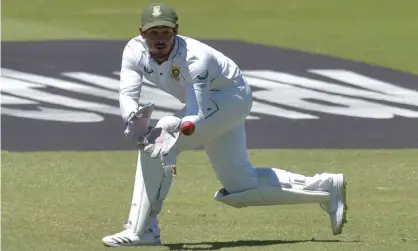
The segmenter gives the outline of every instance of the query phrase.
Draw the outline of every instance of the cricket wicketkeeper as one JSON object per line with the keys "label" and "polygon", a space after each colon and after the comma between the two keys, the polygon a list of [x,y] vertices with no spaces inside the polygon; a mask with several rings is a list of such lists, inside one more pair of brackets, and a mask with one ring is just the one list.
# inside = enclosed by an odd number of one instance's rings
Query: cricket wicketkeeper
{"label": "cricket wicketkeeper", "polygon": [[[122,116],[127,126],[124,134],[136,143],[139,150],[136,175],[131,208],[128,221],[123,231],[103,238],[104,245],[113,247],[122,246],[158,245],[161,241],[157,217],[160,212],[176,171],[176,158],[181,152],[203,145],[215,172],[223,187],[215,193],[214,200],[237,208],[253,206],[317,203],[330,215],[332,233],[336,235],[342,232],[346,212],[345,199],[345,182],[343,174],[323,173],[310,177],[275,168],[256,168],[251,164],[247,155],[245,121],[252,107],[252,92],[239,67],[229,58],[220,52],[199,41],[178,34],[178,17],[174,9],[166,4],[151,4],[143,10],[139,35],[128,42],[123,52],[120,77],[120,107]],[[144,79],[150,81],[163,91],[175,97],[186,106],[174,115],[161,118],[154,127],[150,127],[150,118],[154,108],[154,104],[165,100],[146,101],[141,99],[141,86]]]}

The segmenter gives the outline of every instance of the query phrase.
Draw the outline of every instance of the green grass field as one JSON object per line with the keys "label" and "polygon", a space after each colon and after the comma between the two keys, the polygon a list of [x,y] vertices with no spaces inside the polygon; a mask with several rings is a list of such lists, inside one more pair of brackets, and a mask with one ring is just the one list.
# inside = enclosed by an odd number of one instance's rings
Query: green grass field
{"label": "green grass field", "polygon": [[[138,250],[280,250],[304,251],[309,250],[346,251],[357,250],[418,251],[418,149],[411,150],[251,150],[251,159],[256,166],[271,166],[311,175],[317,172],[344,172],[348,180],[348,223],[342,235],[334,237],[329,227],[328,216],[316,205],[307,205],[234,209],[213,200],[213,193],[220,188],[204,152],[186,152],[179,158],[179,171],[160,217],[164,246],[153,248],[138,248]],[[78,251],[105,250],[100,241],[102,237],[120,230],[127,219],[130,206],[136,157],[136,152],[54,152],[14,153],[2,151],[2,251],[47,250]],[[414,0],[394,1],[363,0],[343,1],[322,0],[302,1],[261,0],[257,1],[239,0],[172,0],[172,4],[178,9],[182,34],[202,38],[229,38],[321,53],[368,62],[418,74],[418,31],[418,2]],[[57,39],[126,39],[135,36],[141,9],[148,1],[75,0],[71,1],[47,0],[2,0],[2,41]]]}
{"label": "green grass field", "polygon": [[[175,180],[160,218],[165,246],[149,250],[193,250],[227,248],[234,250],[390,250],[418,250],[418,221],[416,192],[418,188],[418,150],[400,151],[320,151],[251,151],[251,160],[261,166],[277,166],[297,172],[312,174],[326,170],[330,172],[344,172],[349,182],[348,198],[349,202],[348,222],[343,235],[334,237],[330,231],[328,216],[316,205],[307,205],[234,209],[214,201],[211,197],[220,186],[209,166],[206,156],[201,152],[187,152],[180,158],[178,175]],[[2,156],[3,181],[2,224],[3,251],[26,250],[104,250],[99,241],[103,236],[120,230],[125,222],[129,211],[135,168],[136,153],[130,152],[5,153]]]}

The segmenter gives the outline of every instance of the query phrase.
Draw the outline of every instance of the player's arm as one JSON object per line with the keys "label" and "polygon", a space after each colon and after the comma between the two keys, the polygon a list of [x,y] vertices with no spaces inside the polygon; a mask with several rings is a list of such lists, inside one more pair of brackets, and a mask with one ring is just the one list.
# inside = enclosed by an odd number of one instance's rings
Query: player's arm
{"label": "player's arm", "polygon": [[137,111],[139,104],[139,100],[141,91],[143,75],[138,69],[139,60],[136,57],[139,55],[135,55],[133,49],[127,45],[123,51],[121,67],[120,78],[119,100],[121,113],[122,118],[126,123],[131,113]]}
{"label": "player's arm", "polygon": [[190,66],[190,76],[189,83],[186,84],[186,112],[185,116],[182,120],[182,126],[187,122],[191,122],[194,126],[197,131],[199,128],[200,122],[205,121],[208,107],[210,94],[210,78],[213,73],[212,61],[210,57],[206,57],[195,62]]}
{"label": "player's arm", "polygon": [[134,55],[134,51],[129,45],[125,47],[123,54],[120,77],[120,83],[119,98],[121,114],[126,126],[124,133],[128,139],[141,141],[145,135],[149,132],[150,119],[155,105],[151,103],[140,102],[140,95],[142,86],[143,74],[139,69],[144,69],[139,66],[140,62],[138,55]]}

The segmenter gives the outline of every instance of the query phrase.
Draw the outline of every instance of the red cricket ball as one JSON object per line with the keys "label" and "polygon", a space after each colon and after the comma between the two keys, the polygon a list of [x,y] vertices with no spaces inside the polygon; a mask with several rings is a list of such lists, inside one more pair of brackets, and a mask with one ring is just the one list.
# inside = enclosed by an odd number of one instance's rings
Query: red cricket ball
{"label": "red cricket ball", "polygon": [[181,130],[182,134],[189,136],[189,135],[193,134],[195,130],[195,126],[194,123],[193,123],[189,121],[184,121],[186,122],[183,122],[181,126]]}

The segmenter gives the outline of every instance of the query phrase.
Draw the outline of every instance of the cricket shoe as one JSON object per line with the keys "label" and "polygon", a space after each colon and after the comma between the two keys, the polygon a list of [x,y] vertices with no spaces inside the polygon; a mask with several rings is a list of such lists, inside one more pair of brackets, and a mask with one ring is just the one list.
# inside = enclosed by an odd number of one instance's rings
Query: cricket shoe
{"label": "cricket shoe", "polygon": [[132,229],[125,225],[125,230],[119,233],[112,235],[104,237],[102,241],[105,246],[112,247],[118,247],[141,246],[152,246],[161,244],[160,235],[160,231],[157,225],[150,228],[144,233],[139,236],[135,234]]}
{"label": "cricket shoe", "polygon": [[336,174],[332,176],[333,182],[330,192],[330,199],[328,203],[324,203],[320,204],[321,208],[328,213],[331,221],[331,225],[332,231],[334,235],[338,235],[342,233],[343,226],[347,222],[346,218],[346,214],[348,209],[346,202],[346,182],[343,174]]}

